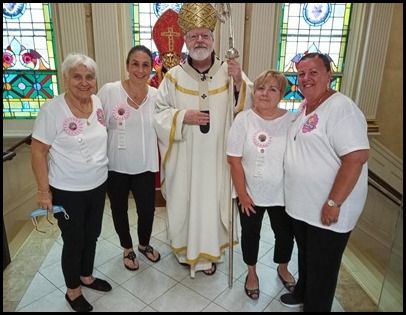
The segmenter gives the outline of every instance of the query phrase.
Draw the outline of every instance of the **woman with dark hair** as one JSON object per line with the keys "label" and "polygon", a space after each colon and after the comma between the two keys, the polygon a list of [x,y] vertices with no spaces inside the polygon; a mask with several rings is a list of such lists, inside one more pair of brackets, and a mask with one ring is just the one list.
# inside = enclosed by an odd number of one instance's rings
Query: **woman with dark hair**
{"label": "woman with dark hair", "polygon": [[108,154],[109,162],[108,167],[109,171],[107,185],[107,192],[110,202],[115,229],[119,237],[121,246],[124,248],[123,261],[125,268],[134,271],[140,267],[133,247],[128,214],[128,198],[131,191],[135,201],[138,217],[138,251],[151,261],[157,263],[160,259],[160,255],[150,244],[155,208],[155,173],[159,170],[157,138],[154,127],[155,101],[157,92],[156,88],[149,86],[148,81],[151,73],[153,61],[151,51],[143,45],[137,45],[130,50],[127,57],[126,65],[128,73],[128,79],[105,84],[98,93],[105,110],[108,136]]}

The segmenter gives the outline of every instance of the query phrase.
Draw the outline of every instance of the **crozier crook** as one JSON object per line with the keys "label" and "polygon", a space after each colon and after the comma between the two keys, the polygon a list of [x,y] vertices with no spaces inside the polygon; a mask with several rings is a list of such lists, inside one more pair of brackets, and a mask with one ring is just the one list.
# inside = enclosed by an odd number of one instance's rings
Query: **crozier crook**
{"label": "crozier crook", "polygon": [[[229,49],[225,53],[225,57],[228,59],[234,59],[239,57],[239,53],[237,49],[234,48],[233,31],[233,24],[232,20],[231,7],[230,3],[215,3],[217,18],[224,24],[228,19],[229,27]],[[232,288],[233,280],[233,250],[234,228],[234,202],[232,197],[232,193],[233,183],[230,174],[230,186],[229,225],[229,288]],[[234,85],[232,76],[230,76],[229,89],[230,96],[229,94],[230,103],[229,107],[230,115],[230,126],[234,118],[234,94],[233,87]]]}

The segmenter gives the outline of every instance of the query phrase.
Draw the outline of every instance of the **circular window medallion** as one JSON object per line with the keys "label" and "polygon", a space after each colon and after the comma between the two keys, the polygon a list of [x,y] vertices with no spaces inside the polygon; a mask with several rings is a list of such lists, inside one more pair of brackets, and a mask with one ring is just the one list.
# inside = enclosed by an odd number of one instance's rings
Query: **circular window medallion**
{"label": "circular window medallion", "polygon": [[167,9],[170,8],[179,13],[180,10],[183,4],[184,3],[153,3],[153,7],[156,17],[160,17],[163,12]]}
{"label": "circular window medallion", "polygon": [[13,19],[17,19],[19,18],[25,13],[26,9],[26,4],[24,3],[3,3],[3,17],[6,18]]}
{"label": "circular window medallion", "polygon": [[303,12],[304,18],[307,23],[312,26],[320,26],[324,24],[329,18],[331,14],[331,4],[329,3],[307,3],[304,5]]}

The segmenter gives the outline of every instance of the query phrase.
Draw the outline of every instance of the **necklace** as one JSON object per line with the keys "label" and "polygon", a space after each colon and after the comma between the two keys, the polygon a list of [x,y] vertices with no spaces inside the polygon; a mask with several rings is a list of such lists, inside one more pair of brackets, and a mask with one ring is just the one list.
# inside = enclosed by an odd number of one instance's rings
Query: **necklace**
{"label": "necklace", "polygon": [[[294,141],[296,141],[296,138],[300,130],[301,128],[302,130],[302,118],[301,118],[299,123],[298,126],[299,126],[296,130],[294,136]],[[299,115],[301,116],[301,114],[305,111],[301,111],[303,112]]]}
{"label": "necklace", "polygon": [[[68,94],[70,101],[71,105],[72,105],[78,110],[82,113],[86,115],[88,115],[93,112],[93,106],[92,101],[90,98],[90,106],[91,106],[90,110],[86,111],[85,111],[75,104],[75,102],[73,98],[70,94]],[[87,126],[90,126],[90,122],[88,118],[90,117],[84,118],[88,121],[86,121]],[[88,105],[89,103],[89,102],[87,103]]]}
{"label": "necklace", "polygon": [[139,106],[144,103],[147,97],[147,94],[144,98],[139,104],[136,102],[128,95],[128,99],[137,106],[135,107],[137,108],[141,107]]}
{"label": "necklace", "polygon": [[310,112],[307,112],[308,107],[308,103],[306,99],[306,106],[305,111],[306,109],[306,115],[310,114],[312,112],[317,109],[322,102],[321,102],[323,98],[329,91],[330,90],[326,90],[321,96],[318,100],[316,104]]}
{"label": "necklace", "polygon": [[138,94],[140,95],[144,95],[145,92],[145,95],[141,102],[139,103],[134,100],[137,99],[137,95],[136,94],[132,94],[135,96],[131,97],[130,95],[132,90],[131,88],[130,81],[129,79],[127,82],[127,92],[128,100],[132,102],[135,106],[136,110],[137,109],[144,103],[147,98],[148,94],[148,87],[146,84],[145,87],[146,89],[139,88],[139,91],[142,91]]}

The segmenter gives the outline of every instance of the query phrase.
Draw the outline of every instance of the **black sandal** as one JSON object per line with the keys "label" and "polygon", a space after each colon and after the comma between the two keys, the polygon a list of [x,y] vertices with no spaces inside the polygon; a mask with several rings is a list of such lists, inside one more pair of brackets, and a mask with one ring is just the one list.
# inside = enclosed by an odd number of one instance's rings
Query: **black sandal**
{"label": "black sandal", "polygon": [[212,263],[212,265],[210,269],[204,270],[203,271],[204,274],[208,276],[214,275],[217,269],[216,264],[214,263]]}
{"label": "black sandal", "polygon": [[[248,279],[248,275],[247,275],[244,286],[244,289],[247,296],[253,300],[258,300],[259,298],[260,292],[259,287],[255,289],[247,289],[246,286]],[[257,276],[258,283],[259,285],[259,280]]]}
{"label": "black sandal", "polygon": [[144,248],[146,249],[140,249],[142,248],[138,247],[138,251],[143,254],[146,258],[152,262],[156,263],[157,262],[160,260],[161,256],[159,252],[157,252],[158,254],[158,258],[154,260],[150,258],[147,254],[150,253],[153,257],[154,255],[154,248],[150,245],[148,245]]}
{"label": "black sandal", "polygon": [[129,259],[129,260],[133,261],[134,265],[136,260],[136,258],[137,260],[136,255],[134,251],[132,251],[128,253],[126,257],[125,252],[124,255],[124,260],[123,260],[125,268],[128,270],[133,271],[135,271],[139,269],[139,262],[137,267],[133,268],[130,267],[125,264],[125,259]]}
{"label": "black sandal", "polygon": [[277,272],[278,276],[282,283],[285,289],[292,293],[293,292],[294,292],[295,287],[296,283],[295,279],[292,283],[292,281],[285,281],[279,271],[279,265],[277,268]]}

